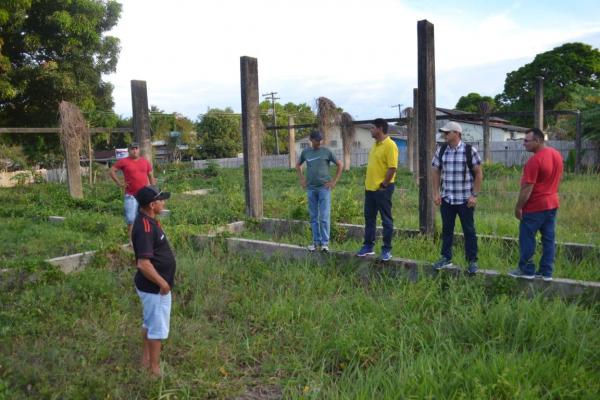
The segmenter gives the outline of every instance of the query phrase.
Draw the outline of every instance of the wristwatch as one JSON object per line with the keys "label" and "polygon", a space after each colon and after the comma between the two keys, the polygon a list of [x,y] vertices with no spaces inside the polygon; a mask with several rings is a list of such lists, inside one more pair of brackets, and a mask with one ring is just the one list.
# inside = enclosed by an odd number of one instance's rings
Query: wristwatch
{"label": "wristwatch", "polygon": [[477,192],[473,192],[471,195],[476,198],[477,198],[478,194]]}

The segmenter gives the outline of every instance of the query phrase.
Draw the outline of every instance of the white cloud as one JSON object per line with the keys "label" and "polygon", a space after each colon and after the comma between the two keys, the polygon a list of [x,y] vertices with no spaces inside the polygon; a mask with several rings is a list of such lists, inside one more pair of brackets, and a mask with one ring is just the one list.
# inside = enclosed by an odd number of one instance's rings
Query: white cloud
{"label": "white cloud", "polygon": [[[238,0],[202,1],[122,0],[123,11],[120,23],[112,33],[121,39],[122,48],[117,73],[107,77],[115,86],[116,112],[130,115],[130,79],[147,80],[150,102],[169,112],[178,111],[192,118],[210,106],[240,108],[239,57],[245,55],[258,57],[260,91],[278,91],[282,101],[311,102],[318,96],[327,96],[352,113],[366,118],[393,112],[389,106],[395,103],[412,101],[412,87],[416,86],[417,66],[417,20],[426,18],[435,24],[437,84],[438,98],[451,98],[447,92],[453,83],[440,81],[440,77],[472,84],[474,88],[489,85],[485,77],[460,72],[465,69],[533,56],[563,42],[600,30],[600,24],[568,21],[561,25],[549,24],[543,28],[519,24],[511,16],[510,9],[481,18],[466,10],[447,13],[432,11],[426,15],[410,8],[399,1],[387,0],[360,1],[306,0],[300,3],[271,0],[249,1]],[[503,84],[503,76],[496,86]]]}

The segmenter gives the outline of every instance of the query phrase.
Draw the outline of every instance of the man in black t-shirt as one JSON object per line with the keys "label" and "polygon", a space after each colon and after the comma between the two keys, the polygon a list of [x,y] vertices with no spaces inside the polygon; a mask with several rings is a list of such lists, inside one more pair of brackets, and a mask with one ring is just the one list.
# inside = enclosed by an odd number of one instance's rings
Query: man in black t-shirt
{"label": "man in black t-shirt", "polygon": [[164,208],[164,201],[170,197],[170,192],[161,192],[153,186],[145,186],[135,195],[140,207],[132,229],[132,241],[136,259],[137,271],[134,279],[135,285],[143,307],[143,327],[142,331],[143,343],[142,366],[150,369],[151,374],[159,376],[161,373],[159,364],[161,347],[161,340],[168,339],[171,305],[171,290],[173,286],[176,266],[175,258],[165,235],[156,217]]}

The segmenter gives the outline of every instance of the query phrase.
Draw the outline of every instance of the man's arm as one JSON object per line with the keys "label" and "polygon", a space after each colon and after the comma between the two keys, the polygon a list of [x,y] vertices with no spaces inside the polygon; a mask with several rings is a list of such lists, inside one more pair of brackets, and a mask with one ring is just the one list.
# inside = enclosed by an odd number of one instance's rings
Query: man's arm
{"label": "man's arm", "polygon": [[395,173],[397,168],[393,167],[390,167],[386,172],[386,174],[384,180],[380,185],[383,188],[387,187],[392,179]]}
{"label": "man's arm", "polygon": [[475,207],[477,203],[477,196],[480,192],[483,176],[481,165],[473,165],[473,171],[475,175],[473,185],[473,194],[469,198],[467,204],[468,207]]}
{"label": "man's arm", "polygon": [[306,186],[306,180],[302,172],[302,164],[298,163],[296,166],[296,168],[297,174],[299,178],[300,184],[305,190]]}
{"label": "man's arm", "polygon": [[156,179],[153,174],[153,172],[151,169],[148,173],[148,175],[149,183],[154,186],[155,184],[156,186]]}
{"label": "man's arm", "polygon": [[137,259],[137,267],[144,276],[146,278],[160,287],[160,294],[164,295],[168,294],[171,289],[169,285],[159,273],[158,273],[149,259]]}
{"label": "man's arm", "polygon": [[434,203],[434,204],[439,206],[441,204],[440,185],[441,174],[439,168],[434,166],[432,166],[432,195]]}
{"label": "man's arm", "polygon": [[111,178],[117,185],[117,186],[125,188],[126,184],[124,181],[122,184],[116,175],[117,167],[116,169],[114,165],[109,169],[109,174]]}
{"label": "man's arm", "polygon": [[523,183],[521,186],[517,202],[515,206],[515,217],[520,220],[522,219],[522,208],[527,202],[533,190],[534,184],[529,184]]}
{"label": "man's arm", "polygon": [[340,160],[336,160],[336,173],[335,178],[331,181],[325,183],[325,186],[329,188],[329,189],[333,189],[336,185],[340,178],[343,170],[343,164]]}

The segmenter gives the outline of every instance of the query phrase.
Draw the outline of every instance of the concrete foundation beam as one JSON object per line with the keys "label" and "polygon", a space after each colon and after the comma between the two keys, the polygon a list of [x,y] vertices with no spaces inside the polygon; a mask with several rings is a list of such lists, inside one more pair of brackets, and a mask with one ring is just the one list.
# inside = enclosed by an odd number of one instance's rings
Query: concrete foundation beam
{"label": "concrete foundation beam", "polygon": [[[292,233],[301,233],[306,227],[310,227],[309,222],[305,221],[290,220],[267,218],[263,218],[260,222],[261,229],[266,232],[275,235],[280,235]],[[557,247],[558,251],[566,252],[568,257],[573,260],[578,260],[593,254],[600,255],[600,247],[588,244],[584,244],[563,242],[557,242]],[[361,240],[364,238],[364,226],[351,224],[335,224],[335,227],[346,230],[346,237]],[[518,247],[518,238],[477,234],[478,239],[483,242],[490,241],[502,241],[508,246],[513,246]],[[420,230],[402,229],[394,229],[394,237],[416,237],[421,235]],[[464,243],[464,237],[460,232],[454,235],[454,243]],[[377,236],[382,237],[382,227],[377,227]]]}
{"label": "concrete foundation beam", "polygon": [[[266,260],[276,257],[294,260],[302,260],[311,259],[317,262],[333,262],[345,265],[360,264],[359,271],[361,278],[375,274],[384,274],[403,278],[412,281],[441,274],[456,276],[465,274],[459,268],[453,267],[438,271],[433,270],[430,263],[426,263],[415,260],[396,258],[386,262],[378,261],[374,255],[363,258],[357,258],[353,253],[337,251],[331,251],[327,253],[309,252],[303,247],[294,245],[257,240],[234,238],[226,238],[225,243],[228,252],[261,257]],[[600,300],[600,282],[591,282],[566,279],[555,279],[549,282],[538,279],[531,280],[511,278],[495,270],[479,270],[471,279],[481,279],[486,286],[491,288],[500,287],[503,292],[508,289],[518,292],[523,292],[529,295],[541,293],[545,296],[562,298],[567,299],[584,296],[596,301]],[[202,246],[210,246],[216,237],[204,236],[198,236],[196,243]]]}

